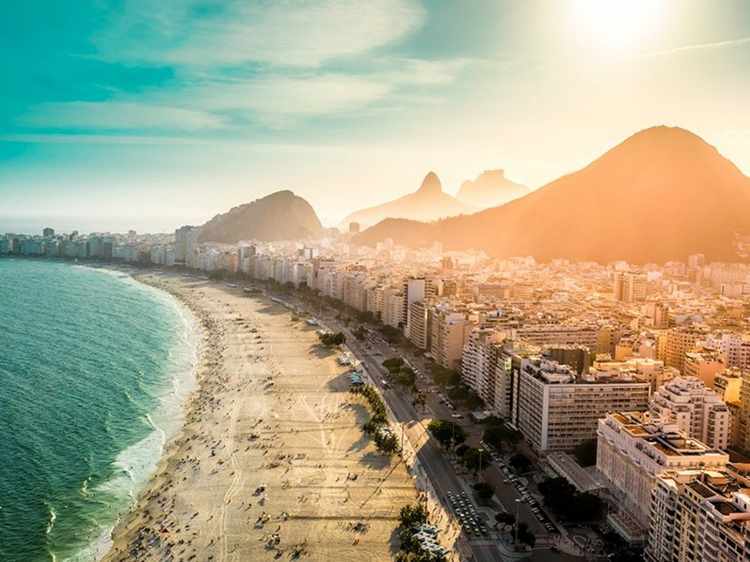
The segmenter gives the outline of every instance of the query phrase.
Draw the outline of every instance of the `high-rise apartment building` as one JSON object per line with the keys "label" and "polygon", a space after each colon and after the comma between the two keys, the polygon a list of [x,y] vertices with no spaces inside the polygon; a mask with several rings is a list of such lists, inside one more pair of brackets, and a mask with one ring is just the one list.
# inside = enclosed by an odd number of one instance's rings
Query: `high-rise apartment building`
{"label": "high-rise apartment building", "polygon": [[742,370],[750,370],[750,334],[727,333],[722,335],[720,342],[720,348],[723,354],[727,367],[731,367],[738,368]]}
{"label": "high-rise apartment building", "polygon": [[750,483],[744,473],[734,470],[731,464],[724,470],[701,469],[697,470],[675,470],[666,472],[658,477],[650,506],[650,523],[648,543],[645,554],[646,562],[750,562]]}
{"label": "high-rise apartment building", "polygon": [[431,345],[431,318],[430,307],[422,301],[415,301],[410,305],[409,314],[409,323],[407,327],[408,333],[408,339],[418,348],[424,350],[430,349]]}
{"label": "high-rise apartment building", "polygon": [[577,375],[570,367],[539,358],[523,360],[520,371],[517,398],[518,403],[517,426],[528,442],[534,449],[542,453],[554,451],[571,451],[582,442],[596,437],[598,420],[611,411],[628,411],[645,410],[648,406],[651,385],[626,376],[605,374],[601,375]]}
{"label": "high-rise apartment building", "polygon": [[[597,470],[607,478],[609,490],[615,496],[620,507],[617,513],[612,513],[608,520],[621,535],[630,541],[637,542],[643,539],[649,524],[649,505],[657,477],[663,470],[704,467],[718,469],[723,468],[730,461],[727,453],[711,448],[697,440],[688,437],[680,431],[676,424],[669,424],[647,412],[629,412],[622,411],[609,413],[598,422],[597,439]],[[627,525],[629,519],[636,522],[637,526]]]}
{"label": "high-rise apartment building", "polygon": [[451,369],[458,368],[462,355],[464,346],[475,324],[467,318],[465,312],[457,312],[445,307],[435,306],[432,316],[431,353],[434,359],[440,366]]}
{"label": "high-rise apartment building", "polygon": [[501,417],[509,419],[512,400],[512,386],[511,355],[503,348],[508,334],[491,328],[473,329],[464,347],[461,363],[461,376],[463,381],[484,401],[486,408]]}
{"label": "high-rise apartment building", "polygon": [[666,334],[665,349],[664,348],[666,366],[677,368],[682,373],[684,373],[685,354],[693,349],[699,341],[706,337],[707,331],[702,328],[691,326],[670,329]]}
{"label": "high-rise apartment building", "polygon": [[613,280],[613,291],[615,300],[630,303],[640,302],[646,299],[647,293],[647,287],[648,287],[646,274],[638,272],[615,272]]}
{"label": "high-rise apartment building", "polygon": [[651,398],[649,409],[652,414],[667,423],[674,423],[683,432],[691,438],[698,440],[710,447],[718,449],[725,449],[730,445],[731,427],[731,413],[722,399],[701,380],[694,377],[678,377],[659,388]]}

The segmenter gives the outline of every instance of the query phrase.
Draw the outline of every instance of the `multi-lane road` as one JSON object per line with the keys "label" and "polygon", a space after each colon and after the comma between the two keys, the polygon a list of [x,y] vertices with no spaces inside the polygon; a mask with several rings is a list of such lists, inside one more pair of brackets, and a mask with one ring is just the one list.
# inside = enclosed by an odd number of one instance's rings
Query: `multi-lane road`
{"label": "multi-lane road", "polygon": [[[396,421],[404,427],[405,436],[418,457],[419,465],[429,479],[435,492],[447,510],[451,511],[447,492],[465,490],[464,485],[445,453],[429,435],[423,419],[431,417],[448,420],[454,412],[442,403],[430,389],[432,385],[427,379],[425,360],[415,357],[407,357],[408,361],[419,370],[418,385],[425,393],[431,415],[420,414],[413,404],[410,395],[382,383],[388,373],[381,363],[384,359],[403,355],[378,337],[366,339],[367,344],[358,340],[347,326],[332,316],[319,311],[317,317],[324,322],[326,329],[343,332],[347,337],[347,344],[352,352],[365,366],[372,382],[381,392]],[[513,514],[518,507],[519,519],[527,524],[541,543],[547,533],[526,503],[515,503],[522,498],[513,485],[505,482],[499,467],[492,465],[487,469],[493,473],[492,478],[497,497],[505,508]],[[462,542],[470,552],[472,559],[477,562],[503,562],[504,558],[491,539],[473,539],[464,532]],[[574,559],[549,550],[535,550],[530,560],[549,561]],[[489,527],[495,522],[489,521]],[[299,306],[305,307],[298,301]]]}

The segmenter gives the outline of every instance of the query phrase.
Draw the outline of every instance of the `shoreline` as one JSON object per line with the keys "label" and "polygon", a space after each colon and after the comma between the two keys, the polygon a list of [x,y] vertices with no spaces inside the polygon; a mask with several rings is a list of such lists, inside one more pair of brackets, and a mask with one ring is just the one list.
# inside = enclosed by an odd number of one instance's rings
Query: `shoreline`
{"label": "shoreline", "polygon": [[184,406],[185,423],[166,445],[157,467],[129,511],[121,516],[111,533],[112,547],[101,559],[107,562],[125,560],[274,560],[283,556],[323,561],[338,557],[369,561],[392,559],[396,551],[399,508],[416,500],[418,493],[403,461],[379,455],[361,427],[368,416],[365,407],[349,394],[347,370],[338,364],[334,353],[319,347],[315,330],[265,297],[250,297],[220,284],[180,273],[152,271],[133,275],[137,281],[167,292],[184,304],[196,318],[201,330],[201,351],[196,367],[196,385]]}
{"label": "shoreline", "polygon": [[[159,456],[153,458],[153,467],[141,482],[136,482],[128,469],[123,469],[133,481],[133,488],[128,491],[130,500],[125,508],[115,514],[114,520],[103,529],[99,537],[91,544],[83,549],[74,559],[79,559],[87,554],[96,562],[103,560],[114,546],[113,535],[119,524],[136,509],[140,497],[149,486],[153,478],[161,469],[169,450],[171,442],[180,437],[187,415],[187,408],[193,393],[197,388],[197,374],[206,335],[199,319],[189,306],[175,295],[141,279],[142,273],[131,268],[114,266],[100,266],[92,267],[86,264],[70,264],[74,266],[84,267],[122,278],[123,282],[131,282],[146,290],[154,292],[160,299],[169,300],[179,316],[186,338],[185,345],[191,358],[189,371],[176,370],[165,381],[164,392],[157,397],[163,404],[147,414],[146,417],[154,432],[120,452],[115,461],[124,464],[129,458],[127,452],[148,440],[154,433],[160,438]],[[174,396],[175,404],[165,405],[170,395]]]}
{"label": "shoreline", "polygon": [[[155,430],[164,432],[164,438],[160,454],[155,467],[136,494],[128,508],[118,515],[112,526],[98,542],[95,554],[95,562],[106,560],[115,546],[117,536],[129,518],[133,517],[142,507],[143,500],[148,490],[156,484],[155,480],[166,470],[170,463],[170,457],[174,454],[177,440],[182,439],[186,421],[193,406],[194,394],[199,391],[200,381],[198,375],[210,336],[209,330],[199,313],[178,293],[152,282],[146,278],[151,272],[144,272],[128,267],[118,267],[98,266],[97,269],[126,274],[128,278],[142,286],[155,291],[172,299],[180,310],[184,320],[192,325],[189,329],[193,339],[192,345],[193,365],[190,381],[192,387],[182,399],[180,407],[181,413],[179,426],[169,435],[156,425],[149,416],[149,420]],[[176,378],[172,378],[172,383],[176,383]]]}

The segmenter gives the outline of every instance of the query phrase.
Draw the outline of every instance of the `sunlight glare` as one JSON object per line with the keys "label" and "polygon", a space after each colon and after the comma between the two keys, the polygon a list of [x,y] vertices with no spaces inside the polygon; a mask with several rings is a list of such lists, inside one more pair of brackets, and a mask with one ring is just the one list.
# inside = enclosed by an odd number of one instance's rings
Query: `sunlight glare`
{"label": "sunlight glare", "polygon": [[619,51],[637,50],[639,44],[657,31],[663,22],[665,0],[573,0],[571,18],[578,42],[588,47]]}

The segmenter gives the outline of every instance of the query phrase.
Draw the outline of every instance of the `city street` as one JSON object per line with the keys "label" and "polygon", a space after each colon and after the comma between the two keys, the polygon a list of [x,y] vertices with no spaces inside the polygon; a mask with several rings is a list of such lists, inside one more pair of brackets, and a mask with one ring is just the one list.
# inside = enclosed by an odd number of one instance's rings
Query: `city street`
{"label": "city street", "polygon": [[[426,425],[430,419],[444,419],[461,424],[477,443],[481,436],[468,420],[467,411],[461,419],[451,418],[456,412],[441,401],[430,378],[426,359],[394,349],[377,334],[362,341],[357,339],[347,325],[321,310],[317,310],[317,317],[330,331],[342,331],[347,336],[347,346],[364,365],[373,383],[383,395],[397,422],[405,425],[405,435],[416,452],[421,466],[430,480],[440,500],[449,512],[448,492],[467,489],[462,479],[457,473],[447,454],[429,434]],[[513,484],[504,482],[505,477],[499,467],[494,465],[491,461],[484,477],[494,485],[497,499],[506,511],[514,515],[518,514],[520,521],[526,523],[537,539],[537,548],[529,559],[542,561],[576,559],[538,546],[550,545],[553,538],[539,521]],[[417,388],[426,395],[426,410],[421,413],[413,405],[410,394],[384,383],[388,373],[381,363],[390,357],[402,357],[418,371]],[[463,532],[462,541],[470,547],[473,558],[476,562],[502,562],[504,559],[492,540],[485,539],[471,539]],[[494,521],[486,521],[488,527],[494,527]],[[298,305],[304,307],[302,301],[296,300]]]}

